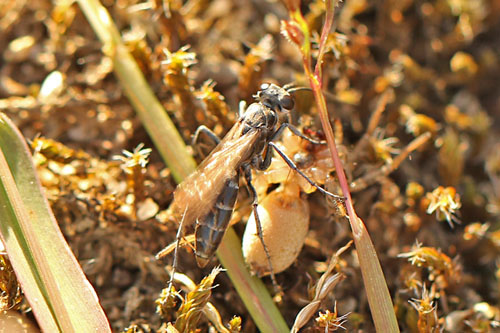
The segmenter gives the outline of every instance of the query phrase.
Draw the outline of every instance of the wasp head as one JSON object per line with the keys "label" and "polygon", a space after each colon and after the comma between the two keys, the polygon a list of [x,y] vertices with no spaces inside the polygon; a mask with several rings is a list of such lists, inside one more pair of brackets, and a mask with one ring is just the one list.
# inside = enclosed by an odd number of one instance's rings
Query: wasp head
{"label": "wasp head", "polygon": [[278,86],[274,84],[265,83],[260,86],[261,90],[257,92],[254,96],[257,100],[269,108],[276,111],[281,112],[285,112],[294,108],[294,101],[292,97],[288,91],[284,88]]}

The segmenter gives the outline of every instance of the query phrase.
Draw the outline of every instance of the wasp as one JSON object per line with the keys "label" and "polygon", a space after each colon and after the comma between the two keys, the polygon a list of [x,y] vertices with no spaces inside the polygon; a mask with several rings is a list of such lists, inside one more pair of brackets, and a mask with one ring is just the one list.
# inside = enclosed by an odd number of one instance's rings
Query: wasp
{"label": "wasp", "polygon": [[177,221],[181,221],[178,236],[184,234],[184,227],[195,225],[195,253],[198,266],[204,267],[216,251],[228,226],[236,201],[239,188],[239,176],[243,174],[253,201],[253,211],[256,219],[257,229],[268,259],[269,254],[263,240],[261,227],[257,212],[258,200],[257,193],[252,183],[252,168],[265,171],[270,165],[274,149],[296,173],[297,172],[322,193],[337,198],[341,198],[327,191],[308,178],[274,142],[287,127],[296,135],[315,144],[323,143],[307,137],[289,122],[289,111],[293,109],[294,103],[291,93],[295,88],[280,87],[274,84],[264,83],[254,97],[256,101],[246,108],[240,108],[240,115],[237,122],[221,140],[207,128],[202,125],[195,133],[193,141],[196,141],[201,132],[205,132],[217,145],[199,166],[196,171],[186,178],[177,188],[174,193],[174,199],[170,207],[171,214]]}

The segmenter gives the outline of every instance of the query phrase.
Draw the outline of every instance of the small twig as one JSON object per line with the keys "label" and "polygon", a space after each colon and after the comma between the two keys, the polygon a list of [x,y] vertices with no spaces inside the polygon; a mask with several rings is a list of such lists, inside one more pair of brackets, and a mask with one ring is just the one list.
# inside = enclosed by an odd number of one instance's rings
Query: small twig
{"label": "small twig", "polygon": [[383,166],[355,180],[350,186],[351,192],[358,192],[364,189],[373,184],[382,177],[387,176],[399,167],[402,162],[409,156],[409,154],[423,145],[431,138],[431,134],[432,133],[428,132],[421,135],[413,140],[393,159],[392,163]]}
{"label": "small twig", "polygon": [[358,142],[354,148],[351,154],[351,162],[356,163],[360,157],[362,151],[366,149],[370,141],[370,138],[373,134],[377,127],[380,122],[382,114],[385,110],[390,95],[390,91],[388,90],[381,95],[377,103],[375,110],[371,116],[366,130],[362,137]]}

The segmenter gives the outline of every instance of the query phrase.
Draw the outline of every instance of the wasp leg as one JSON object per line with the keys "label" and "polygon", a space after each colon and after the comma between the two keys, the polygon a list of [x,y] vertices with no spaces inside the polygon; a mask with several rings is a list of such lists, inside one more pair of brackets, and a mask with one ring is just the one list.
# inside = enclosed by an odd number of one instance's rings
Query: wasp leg
{"label": "wasp leg", "polygon": [[[183,236],[183,226],[184,218],[182,218],[180,223],[178,229],[176,236],[176,245],[174,251],[174,256],[172,266],[172,270],[170,278],[168,285],[168,296],[171,293],[174,279],[177,268],[178,262],[178,250],[180,246],[180,242]],[[187,208],[186,206],[186,210],[187,212]]]}
{"label": "wasp leg", "polygon": [[199,143],[200,135],[203,134],[209,139],[213,145],[213,147],[212,148],[219,144],[221,140],[216,134],[207,127],[204,125],[200,125],[196,130],[193,136],[192,141],[192,146],[196,148],[196,153],[200,156],[204,158],[204,154],[201,149]]}
{"label": "wasp leg", "polygon": [[[272,142],[268,142],[269,146],[273,148],[282,158],[288,165],[292,170],[296,171],[300,175],[314,187],[319,191],[324,194],[332,197],[338,199],[342,199],[342,200],[346,199],[342,196],[336,195],[324,189],[320,186],[318,185],[300,170],[290,158],[274,143]],[[266,154],[270,154],[269,150]],[[266,158],[267,160],[267,155]]]}
{"label": "wasp leg", "polygon": [[258,198],[256,190],[252,183],[252,177],[250,165],[246,163],[243,167],[244,174],[247,185],[253,200],[252,201],[253,211],[256,223],[257,230],[259,238],[262,244],[268,263],[270,271],[271,279],[276,292],[280,292],[280,288],[276,280],[269,252],[264,240],[261,222],[259,217],[257,209],[258,205]]}
{"label": "wasp leg", "polygon": [[279,138],[283,131],[287,128],[294,134],[305,140],[314,144],[322,144],[322,145],[326,144],[326,141],[319,141],[308,137],[301,132],[298,128],[291,124],[284,122],[286,123],[282,123],[278,129],[273,135],[269,141],[273,141]]}

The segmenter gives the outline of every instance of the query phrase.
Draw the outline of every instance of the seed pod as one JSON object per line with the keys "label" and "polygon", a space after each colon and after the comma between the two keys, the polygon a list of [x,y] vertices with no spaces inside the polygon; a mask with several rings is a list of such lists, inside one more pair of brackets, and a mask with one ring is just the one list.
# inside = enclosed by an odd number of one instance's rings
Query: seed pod
{"label": "seed pod", "polygon": [[[266,196],[259,204],[257,208],[262,227],[264,242],[268,248],[274,273],[282,272],[294,262],[300,252],[305,240],[308,231],[310,215],[308,201],[300,197],[300,188],[295,184],[287,183]],[[256,229],[256,224],[253,212],[247,223],[246,229],[243,238],[243,254],[247,263],[253,272],[259,276],[270,275],[269,264],[263,246]]]}

